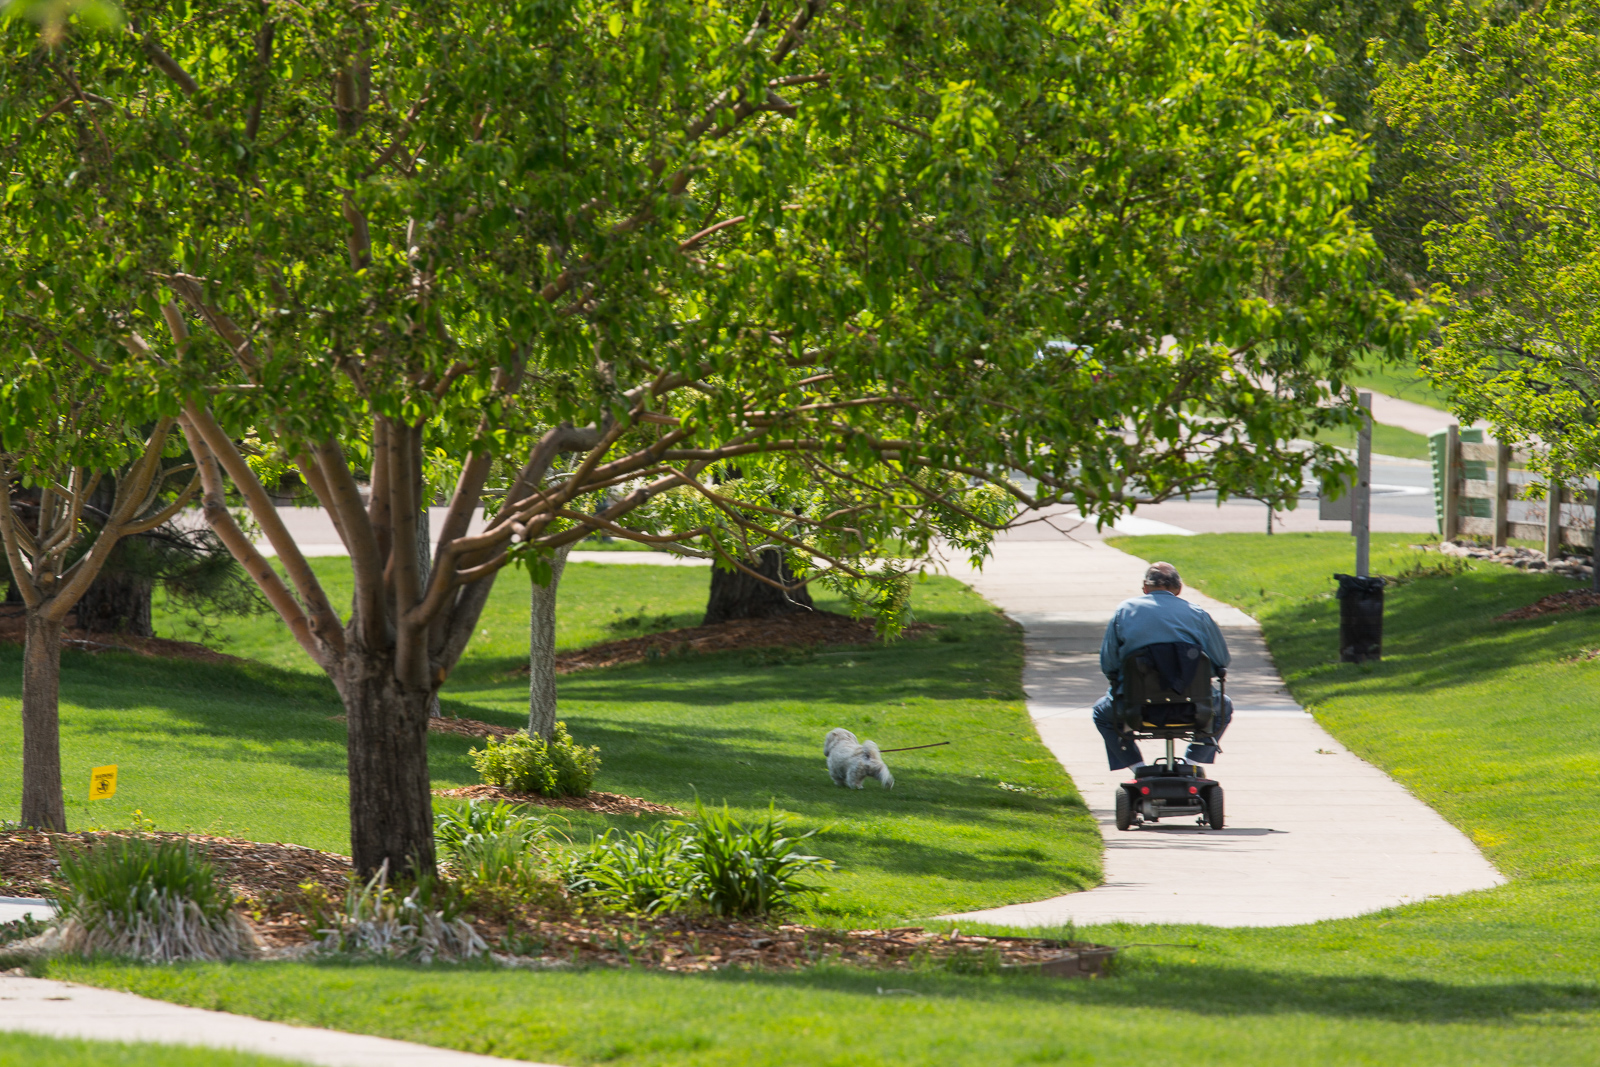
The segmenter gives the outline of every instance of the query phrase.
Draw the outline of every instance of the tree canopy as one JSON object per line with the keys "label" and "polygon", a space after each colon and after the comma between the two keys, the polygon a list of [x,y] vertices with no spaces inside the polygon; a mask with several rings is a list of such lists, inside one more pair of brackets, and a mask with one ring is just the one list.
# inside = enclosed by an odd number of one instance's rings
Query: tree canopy
{"label": "tree canopy", "polygon": [[1600,467],[1600,303],[1600,180],[1591,158],[1600,126],[1593,99],[1600,82],[1600,14],[1583,4],[1550,3],[1519,14],[1451,4],[1429,23],[1430,53],[1412,66],[1393,69],[1378,100],[1391,121],[1429,155],[1451,210],[1429,224],[1428,253],[1447,280],[1434,291],[1443,314],[1439,335],[1423,361],[1433,377],[1450,380],[1458,415],[1489,419],[1505,438],[1541,442],[1537,460],[1566,480]]}
{"label": "tree canopy", "polygon": [[[1099,520],[1196,488],[1292,500],[1308,465],[1327,472],[1340,457],[1292,442],[1347,416],[1323,405],[1358,349],[1405,344],[1413,313],[1369,281],[1376,249],[1351,209],[1365,190],[1367,159],[1315,91],[1316,47],[1263,30],[1249,5],[1104,4],[1090,0],[885,0],[861,5],[535,0],[493,5],[236,1],[128,3],[123,28],[47,42],[10,25],[0,127],[14,230],[6,289],[44,295],[64,316],[50,343],[151,374],[200,461],[208,518],[336,684],[350,709],[353,841],[358,867],[431,861],[422,707],[461,655],[495,571],[604,528],[640,539],[698,537],[706,550],[735,562],[750,532],[814,552],[847,574],[845,524],[996,526],[1016,504],[1070,503]],[[293,469],[330,511],[350,552],[357,590],[348,612],[336,611],[275,514],[260,474]],[[458,469],[434,564],[425,579],[412,548],[428,458]],[[268,567],[223,507],[229,481],[250,507],[288,577]],[[500,496],[486,532],[468,535],[468,521],[487,494]],[[804,508],[773,503],[778,489],[812,496]]]}

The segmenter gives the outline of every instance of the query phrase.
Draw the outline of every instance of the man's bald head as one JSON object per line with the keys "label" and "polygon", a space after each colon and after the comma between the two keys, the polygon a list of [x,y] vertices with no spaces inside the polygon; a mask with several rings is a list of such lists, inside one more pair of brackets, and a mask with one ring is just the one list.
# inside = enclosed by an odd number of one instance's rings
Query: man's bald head
{"label": "man's bald head", "polygon": [[1144,592],[1149,593],[1158,589],[1176,594],[1182,591],[1182,583],[1178,571],[1170,563],[1158,561],[1150,565],[1145,574],[1143,582]]}

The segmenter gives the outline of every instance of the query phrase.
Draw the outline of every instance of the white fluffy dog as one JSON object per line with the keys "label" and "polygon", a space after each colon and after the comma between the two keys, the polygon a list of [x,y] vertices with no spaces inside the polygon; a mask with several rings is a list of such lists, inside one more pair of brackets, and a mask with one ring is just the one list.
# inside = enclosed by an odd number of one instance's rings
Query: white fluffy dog
{"label": "white fluffy dog", "polygon": [[843,728],[835,728],[825,736],[824,750],[830,774],[838,786],[862,790],[864,781],[868,777],[877,779],[886,790],[894,787],[893,775],[882,759],[878,746],[872,741],[859,742],[852,732]]}

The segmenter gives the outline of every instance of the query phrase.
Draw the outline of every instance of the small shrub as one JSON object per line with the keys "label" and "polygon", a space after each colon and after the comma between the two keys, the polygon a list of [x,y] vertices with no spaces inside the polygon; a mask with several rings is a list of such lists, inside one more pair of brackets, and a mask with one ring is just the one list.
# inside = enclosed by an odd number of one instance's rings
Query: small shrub
{"label": "small shrub", "polygon": [[486,784],[548,796],[587,796],[601,762],[598,747],[575,745],[563,722],[555,723],[552,739],[548,741],[521,731],[503,739],[489,737],[485,750],[473,749],[470,753],[472,764]]}
{"label": "small shrub", "polygon": [[311,886],[302,887],[312,911],[309,918],[314,939],[305,951],[311,955],[347,954],[413,961],[428,964],[435,960],[454,961],[479,957],[489,949],[470,924],[460,917],[460,901],[434,878],[420,877],[403,895],[389,883],[387,862],[365,886],[351,885],[341,906]]}
{"label": "small shrub", "polygon": [[726,806],[718,810],[698,805],[695,823],[668,822],[649,830],[622,835],[610,830],[566,867],[568,893],[590,897],[611,908],[648,914],[699,909],[727,917],[759,916],[789,907],[800,897],[823,892],[824,887],[803,881],[811,872],[832,869],[831,861],[799,852],[800,843],[817,831],[787,837],[788,819],[770,808],[765,820],[748,826],[734,819]]}
{"label": "small shrub", "polygon": [[252,929],[233,909],[235,901],[230,891],[218,883],[214,867],[183,842],[156,842],[140,837],[116,837],[81,851],[58,850],[60,871],[69,888],[57,901],[59,951],[87,956],[102,952],[152,962],[243,959],[256,955],[261,947]]}

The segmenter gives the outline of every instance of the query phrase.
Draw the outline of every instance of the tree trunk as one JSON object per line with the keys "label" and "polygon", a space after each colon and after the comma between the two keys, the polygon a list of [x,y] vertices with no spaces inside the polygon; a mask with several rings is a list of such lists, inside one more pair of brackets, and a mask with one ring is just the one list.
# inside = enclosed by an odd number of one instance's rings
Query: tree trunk
{"label": "tree trunk", "polygon": [[555,663],[555,612],[558,588],[571,545],[559,547],[551,561],[552,574],[548,586],[531,583],[530,626],[530,667],[529,734],[549,739],[552,735],[557,713],[557,697]]}
{"label": "tree trunk", "polygon": [[84,593],[75,609],[79,626],[91,632],[114,633],[144,637],[153,637],[152,612],[153,584],[150,580],[117,572],[103,571]]}
{"label": "tree trunk", "polygon": [[[717,566],[712,569],[710,592],[703,626],[735,619],[766,618],[812,610],[813,603],[807,587],[803,586],[784,592],[737,569],[727,569]],[[761,550],[759,564],[752,567],[768,578],[792,585],[796,580],[789,567],[787,551],[775,548]]]}
{"label": "tree trunk", "polygon": [[27,613],[22,688],[23,754],[23,783],[21,821],[24,826],[65,832],[66,828],[59,745],[59,674],[63,622],[49,619],[36,610]]}
{"label": "tree trunk", "polygon": [[[430,530],[430,512],[425,502],[420,511],[416,528],[419,580],[419,585],[425,589],[431,573],[433,548]],[[442,711],[437,690],[430,697],[428,712],[430,718],[442,718]]]}
{"label": "tree trunk", "polygon": [[433,872],[435,864],[427,737],[428,710],[433,694],[432,689],[405,687],[397,680],[393,656],[350,647],[338,687],[347,713],[348,740],[347,749],[352,859],[359,876],[369,878],[387,861],[392,875],[416,870]]}

